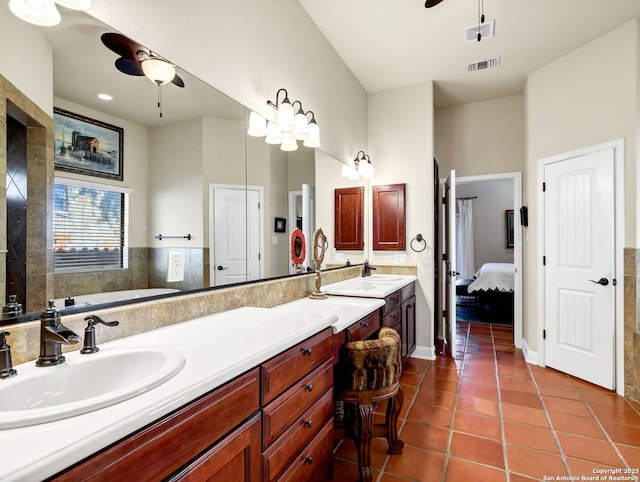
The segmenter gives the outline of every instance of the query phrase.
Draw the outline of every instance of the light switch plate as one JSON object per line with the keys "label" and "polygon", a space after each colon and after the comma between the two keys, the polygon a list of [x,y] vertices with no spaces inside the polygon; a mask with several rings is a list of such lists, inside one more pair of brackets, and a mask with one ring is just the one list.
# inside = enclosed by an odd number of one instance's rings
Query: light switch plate
{"label": "light switch plate", "polygon": [[405,254],[396,254],[395,257],[395,263],[401,265],[405,265],[407,262],[407,255]]}
{"label": "light switch plate", "polygon": [[342,253],[336,253],[335,256],[335,262],[339,263],[343,263],[344,261],[344,254]]}
{"label": "light switch plate", "polygon": [[167,275],[167,282],[176,282],[184,280],[184,254],[179,252],[168,252]]}

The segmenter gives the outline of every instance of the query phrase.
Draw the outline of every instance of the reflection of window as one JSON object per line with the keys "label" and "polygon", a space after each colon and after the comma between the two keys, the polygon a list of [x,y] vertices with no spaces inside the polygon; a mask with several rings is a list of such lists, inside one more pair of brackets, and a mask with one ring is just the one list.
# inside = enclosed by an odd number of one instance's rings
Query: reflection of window
{"label": "reflection of window", "polygon": [[116,269],[127,267],[125,210],[128,194],[120,189],[97,184],[80,182],[68,179],[56,179],[54,186],[54,258],[56,270],[87,270],[99,268]]}

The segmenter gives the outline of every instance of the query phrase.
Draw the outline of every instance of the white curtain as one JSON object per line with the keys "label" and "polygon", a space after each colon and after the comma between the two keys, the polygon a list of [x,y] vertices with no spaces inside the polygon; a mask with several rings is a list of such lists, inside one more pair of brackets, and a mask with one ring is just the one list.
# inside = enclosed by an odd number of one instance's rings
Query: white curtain
{"label": "white curtain", "polygon": [[463,279],[472,279],[475,272],[474,265],[474,251],[473,228],[472,203],[472,199],[460,199],[456,201],[458,205],[457,228],[457,255],[456,264],[459,274],[458,278]]}

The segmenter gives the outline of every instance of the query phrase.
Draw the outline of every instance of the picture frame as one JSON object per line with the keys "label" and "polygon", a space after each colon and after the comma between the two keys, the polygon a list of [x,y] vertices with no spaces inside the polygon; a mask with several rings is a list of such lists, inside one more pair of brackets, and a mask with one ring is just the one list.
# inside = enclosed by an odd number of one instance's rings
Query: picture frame
{"label": "picture frame", "polygon": [[514,248],[514,210],[505,210],[506,242],[506,248]]}
{"label": "picture frame", "polygon": [[274,232],[279,233],[287,232],[286,231],[286,219],[277,217],[275,218],[274,227]]}
{"label": "picture frame", "polygon": [[58,170],[121,181],[123,180],[123,128],[113,125],[56,107],[54,107],[54,168]]}

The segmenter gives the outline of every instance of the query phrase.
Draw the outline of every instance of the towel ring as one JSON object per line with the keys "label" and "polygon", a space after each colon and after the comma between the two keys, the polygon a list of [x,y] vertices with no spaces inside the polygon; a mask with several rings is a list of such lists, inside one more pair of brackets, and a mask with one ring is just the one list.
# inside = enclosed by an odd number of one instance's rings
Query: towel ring
{"label": "towel ring", "polygon": [[[423,236],[419,233],[411,240],[410,245],[411,249],[415,252],[421,252],[425,250],[427,246],[426,241]],[[417,241],[418,243],[422,243],[422,245],[421,249],[416,249],[414,246],[414,241]]]}

